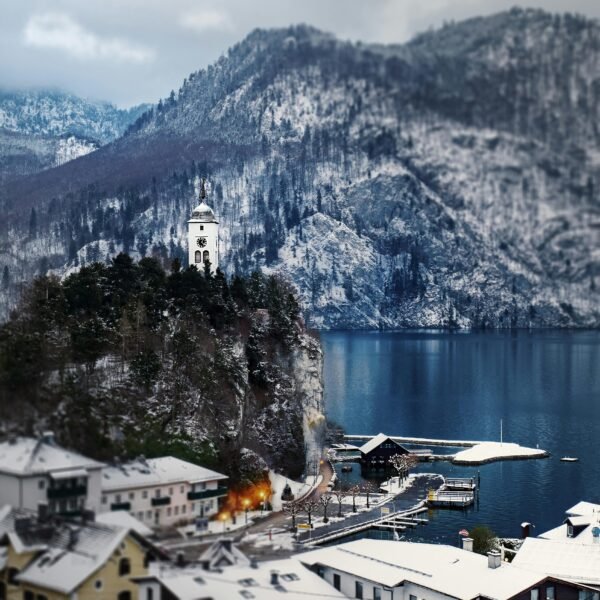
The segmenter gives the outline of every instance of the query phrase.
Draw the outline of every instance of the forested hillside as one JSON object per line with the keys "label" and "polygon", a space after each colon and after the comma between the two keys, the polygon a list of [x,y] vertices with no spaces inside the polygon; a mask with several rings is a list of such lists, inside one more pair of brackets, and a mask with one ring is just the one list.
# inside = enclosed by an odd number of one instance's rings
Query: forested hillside
{"label": "forested hillside", "polygon": [[120,251],[166,259],[185,256],[186,226],[200,176],[209,176],[209,197],[221,225],[221,267],[228,273],[247,274],[258,268],[286,274],[297,287],[303,311],[312,326],[325,327],[366,327],[442,326],[453,327],[587,327],[600,325],[600,254],[600,130],[600,24],[582,17],[516,9],[497,15],[450,24],[399,46],[353,44],[306,26],[254,32],[213,65],[189,76],[179,89],[137,119],[124,137],[68,164],[0,188],[0,208],[7,218],[0,228],[4,312],[15,303],[20,284],[39,272],[61,274],[93,260],[107,261]]}
{"label": "forested hillside", "polygon": [[262,476],[267,465],[292,475],[299,475],[312,448],[317,447],[322,428],[320,371],[321,357],[320,343],[306,334],[299,316],[299,306],[289,285],[279,278],[257,274],[229,279],[221,272],[199,271],[194,267],[183,270],[176,259],[167,273],[156,258],[144,258],[138,263],[121,253],[108,264],[91,263],[61,281],[54,276],[37,278],[26,290],[18,309],[0,331],[0,420],[6,430],[32,434],[44,428],[53,428],[62,443],[98,459],[173,454],[224,470],[237,482]]}

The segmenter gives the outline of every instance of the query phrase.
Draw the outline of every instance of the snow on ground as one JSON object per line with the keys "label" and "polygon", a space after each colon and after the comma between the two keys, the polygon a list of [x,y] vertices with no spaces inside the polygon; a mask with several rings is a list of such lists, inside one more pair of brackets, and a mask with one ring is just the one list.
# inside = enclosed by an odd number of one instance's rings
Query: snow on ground
{"label": "snow on ground", "polygon": [[292,480],[270,470],[269,475],[272,491],[271,503],[274,511],[278,511],[282,510],[282,502],[281,497],[286,484],[289,484],[295,499],[297,500],[302,498],[322,482],[322,477],[320,474],[315,481],[315,476],[308,476],[303,483]]}
{"label": "snow on ground", "polygon": [[453,462],[464,464],[478,464],[497,460],[527,458],[541,458],[548,455],[547,451],[537,448],[533,448],[523,447],[515,443],[483,442],[465,450],[461,451],[456,454]]}

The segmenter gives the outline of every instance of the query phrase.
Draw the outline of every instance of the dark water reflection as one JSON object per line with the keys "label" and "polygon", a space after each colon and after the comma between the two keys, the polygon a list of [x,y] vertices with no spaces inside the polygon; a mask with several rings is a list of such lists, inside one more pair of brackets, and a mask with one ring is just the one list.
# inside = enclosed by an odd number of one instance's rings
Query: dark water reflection
{"label": "dark water reflection", "polygon": [[[431,523],[412,535],[454,543],[458,529],[485,522],[501,535],[518,536],[521,521],[532,521],[538,533],[559,523],[566,508],[582,499],[600,502],[600,332],[550,331],[546,332],[468,333],[420,332],[377,333],[361,332],[331,332],[322,334],[325,357],[325,386],[328,417],[343,426],[348,433],[375,434],[381,431],[389,434],[451,439],[498,440],[502,418],[505,440],[549,450],[553,456],[547,460],[501,462],[474,468],[458,467],[445,463],[424,464],[418,469],[469,477],[480,471],[482,482],[479,506],[469,512],[437,511],[430,515]],[[563,454],[580,457],[580,463],[562,463],[558,460]]]}

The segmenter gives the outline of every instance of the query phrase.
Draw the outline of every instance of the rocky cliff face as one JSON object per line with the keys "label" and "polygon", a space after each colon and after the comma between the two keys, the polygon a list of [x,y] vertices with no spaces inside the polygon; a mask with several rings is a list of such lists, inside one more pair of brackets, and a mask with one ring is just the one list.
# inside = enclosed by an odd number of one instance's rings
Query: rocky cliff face
{"label": "rocky cliff face", "polygon": [[[82,159],[3,188],[3,206],[11,226],[3,231],[0,266],[8,268],[5,308],[10,305],[12,285],[45,268],[61,273],[79,263],[106,258],[120,249],[164,257],[185,255],[186,223],[199,175],[209,175],[210,197],[221,222],[222,265],[230,272],[247,272],[257,267],[286,274],[297,286],[309,324],[321,327],[388,327],[421,326],[478,327],[595,326],[600,324],[599,188],[600,25],[584,18],[529,10],[516,10],[454,24],[421,36],[406,45],[388,47],[346,43],[308,27],[253,32],[214,65],[189,77],[177,93],[140,117],[124,137]],[[39,234],[30,237],[31,207],[36,209]]]}

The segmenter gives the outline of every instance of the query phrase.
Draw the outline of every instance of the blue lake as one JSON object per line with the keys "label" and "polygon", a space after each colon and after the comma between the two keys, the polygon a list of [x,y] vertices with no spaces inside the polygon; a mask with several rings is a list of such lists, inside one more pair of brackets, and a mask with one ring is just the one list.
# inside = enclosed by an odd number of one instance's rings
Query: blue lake
{"label": "blue lake", "polygon": [[[424,539],[456,543],[458,530],[482,523],[489,525],[498,535],[518,538],[522,521],[535,524],[534,535],[561,523],[566,509],[580,500],[600,502],[600,331],[563,331],[455,333],[432,331],[404,332],[322,332],[321,337],[325,354],[324,374],[326,411],[329,419],[341,425],[349,434],[388,434],[431,438],[477,440],[499,440],[502,419],[504,440],[547,450],[553,455],[543,460],[497,462],[473,468],[459,467],[444,462],[422,464],[417,470],[464,476],[481,473],[480,504],[467,512],[446,510],[430,511],[430,524],[410,534],[412,539]],[[559,458],[565,455],[580,457],[579,463],[562,463]]]}

